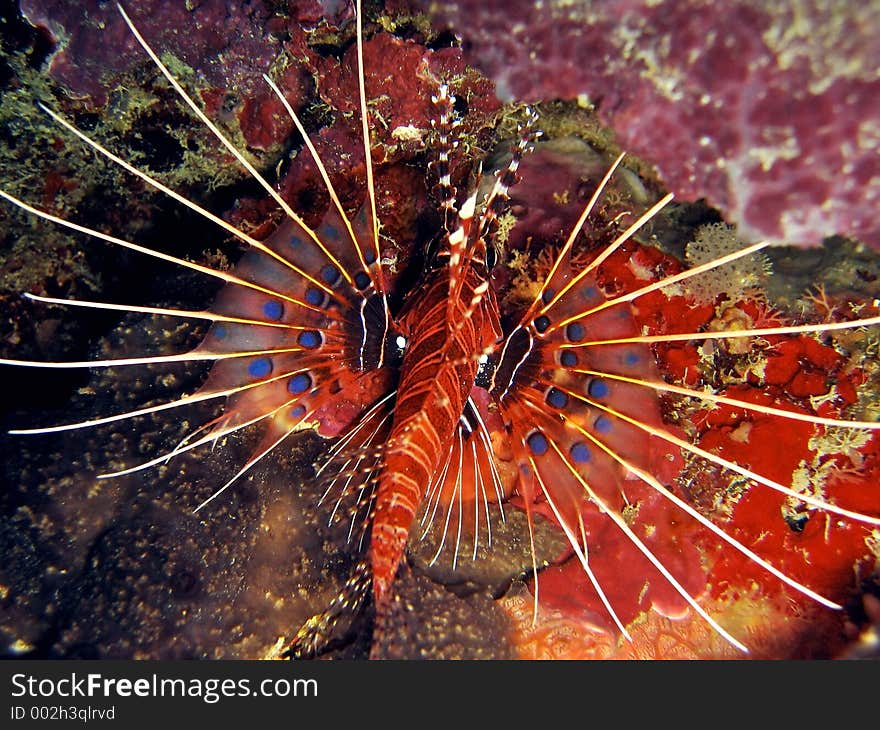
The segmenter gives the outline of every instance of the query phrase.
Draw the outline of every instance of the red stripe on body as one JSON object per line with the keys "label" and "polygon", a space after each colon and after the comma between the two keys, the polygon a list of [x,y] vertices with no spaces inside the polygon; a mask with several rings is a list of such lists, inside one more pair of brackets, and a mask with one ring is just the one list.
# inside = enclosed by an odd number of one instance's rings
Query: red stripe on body
{"label": "red stripe on body", "polygon": [[370,549],[375,604],[378,612],[382,611],[405,548],[409,532],[426,490],[450,449],[478,369],[477,357],[496,337],[500,330],[497,303],[490,291],[467,319],[465,314],[478,286],[485,280],[485,275],[468,266],[453,310],[460,315],[449,325],[449,268],[444,268],[415,299],[417,303],[403,320],[409,346],[404,356],[392,429],[385,452],[377,491]]}

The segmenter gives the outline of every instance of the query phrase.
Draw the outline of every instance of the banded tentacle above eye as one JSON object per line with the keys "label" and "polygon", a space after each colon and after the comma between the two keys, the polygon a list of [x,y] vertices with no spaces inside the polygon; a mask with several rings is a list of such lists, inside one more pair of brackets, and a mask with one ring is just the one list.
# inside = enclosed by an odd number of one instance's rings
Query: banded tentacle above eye
{"label": "banded tentacle above eye", "polygon": [[511,159],[506,167],[496,173],[495,182],[482,205],[479,220],[479,227],[471,234],[474,241],[482,240],[487,243],[493,240],[497,230],[499,216],[508,208],[510,190],[520,179],[518,171],[525,156],[533,150],[536,142],[542,135],[542,131],[537,129],[538,115],[534,109],[527,107],[525,111],[526,119],[517,125],[517,140],[511,149]]}
{"label": "banded tentacle above eye", "polygon": [[[477,183],[474,191],[461,207],[456,228],[445,237],[443,253],[448,254],[449,280],[449,294],[447,308],[447,324],[451,338],[456,337],[464,325],[484,303],[491,287],[489,253],[496,254],[498,219],[508,207],[510,190],[519,180],[518,170],[526,154],[533,150],[535,142],[543,133],[536,129],[538,116],[532,108],[526,108],[526,120],[517,126],[518,138],[511,150],[511,159],[505,168],[496,171],[494,183],[482,202],[477,206],[481,185]],[[479,272],[481,280],[462,309],[460,302],[467,275],[473,270]],[[468,353],[470,359],[479,360],[495,349],[497,342],[493,342],[486,350]],[[439,186],[448,196],[452,195],[447,182]],[[448,217],[452,209],[444,204],[444,211],[447,215],[447,230],[449,230]],[[497,304],[493,300],[487,307],[497,311]],[[477,170],[478,182],[482,177],[482,165]],[[440,104],[446,98],[441,93]],[[440,169],[447,167],[441,163]]]}
{"label": "banded tentacle above eye", "polygon": [[437,110],[437,118],[432,120],[432,125],[436,131],[437,141],[436,159],[429,163],[429,168],[436,178],[435,196],[439,202],[443,221],[443,229],[447,236],[453,232],[457,218],[456,203],[456,189],[451,180],[450,154],[459,144],[458,140],[451,137],[462,122],[454,114],[455,97],[449,93],[448,85],[442,83],[436,95],[432,96],[432,101]]}

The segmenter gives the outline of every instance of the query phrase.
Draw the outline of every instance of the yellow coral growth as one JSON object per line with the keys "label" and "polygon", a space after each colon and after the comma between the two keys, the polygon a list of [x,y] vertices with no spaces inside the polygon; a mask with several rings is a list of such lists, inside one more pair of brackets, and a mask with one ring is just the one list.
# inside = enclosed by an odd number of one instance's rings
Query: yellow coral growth
{"label": "yellow coral growth", "polygon": [[[719,294],[724,293],[730,301],[739,301],[747,295],[754,296],[759,289],[759,296],[764,296],[760,288],[772,272],[769,260],[760,253],[734,261],[705,273],[688,284],[688,293],[699,303],[713,303]],[[701,226],[697,231],[695,239],[686,245],[685,256],[690,266],[697,266],[711,261],[742,248],[743,244],[737,236],[734,228],[724,223],[714,223]]]}

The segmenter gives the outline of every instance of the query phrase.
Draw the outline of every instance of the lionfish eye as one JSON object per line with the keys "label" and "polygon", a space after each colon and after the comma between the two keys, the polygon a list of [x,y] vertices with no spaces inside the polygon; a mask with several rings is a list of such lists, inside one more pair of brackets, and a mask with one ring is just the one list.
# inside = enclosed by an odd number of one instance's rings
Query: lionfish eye
{"label": "lionfish eye", "polygon": [[489,271],[495,266],[498,261],[498,254],[494,246],[491,245],[487,247],[486,254],[486,266]]}
{"label": "lionfish eye", "polygon": [[423,267],[425,271],[429,270],[433,267],[438,253],[440,249],[440,240],[436,237],[432,237],[424,247],[424,262]]}

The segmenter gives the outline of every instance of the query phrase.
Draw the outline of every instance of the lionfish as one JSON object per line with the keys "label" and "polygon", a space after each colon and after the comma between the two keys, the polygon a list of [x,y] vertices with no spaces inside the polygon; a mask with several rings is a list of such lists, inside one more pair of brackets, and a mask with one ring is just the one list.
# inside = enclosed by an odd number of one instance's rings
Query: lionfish
{"label": "lionfish", "polygon": [[[655,524],[634,494],[663,503],[674,518],[788,588],[834,610],[842,607],[761,554],[761,538],[746,539],[728,515],[713,513],[696,492],[657,469],[659,461],[684,460],[716,478],[737,481],[742,491],[763,490],[796,515],[824,514],[827,530],[854,524],[868,536],[880,526],[880,494],[859,495],[854,508],[825,493],[760,470],[726,441],[671,423],[663,402],[690,403],[689,418],[724,424],[737,443],[748,443],[750,424],[769,419],[779,431],[806,426],[813,434],[850,433],[869,443],[880,422],[848,419],[824,402],[775,400],[768,386],[738,391],[665,374],[656,353],[672,343],[746,351],[759,347],[766,357],[781,345],[879,325],[880,317],[786,325],[754,309],[754,317],[678,330],[672,325],[650,327],[637,317],[641,303],[678,296],[689,281],[760,252],[771,244],[756,242],[694,266],[652,275],[670,264],[646,264],[635,238],[673,198],[670,193],[625,224],[602,231],[606,239],[598,249],[582,243],[625,157],[622,153],[608,167],[561,246],[552,247],[529,295],[517,303],[500,296],[492,273],[506,246],[502,230],[523,160],[538,142],[537,115],[528,109],[507,162],[461,197],[450,177],[450,155],[457,145],[455,99],[446,83],[436,86],[433,173],[442,225],[418,281],[408,292],[394,291],[383,258],[370,138],[371,115],[365,87],[361,1],[355,9],[360,121],[366,168],[366,200],[354,216],[346,212],[325,165],[296,113],[274,81],[265,77],[305,142],[332,202],[321,223],[311,227],[206,115],[119,6],[130,31],[175,92],[284,213],[285,221],[263,241],[235,227],[121,158],[48,107],[43,111],[91,149],[245,244],[248,251],[231,272],[178,258],[55,215],[3,190],[6,202],[58,226],[219,279],[225,285],[207,312],[24,295],[35,302],[195,319],[210,323],[201,345],[181,354],[74,362],[0,361],[4,365],[40,368],[95,368],[198,361],[214,363],[198,391],[161,404],[75,423],[14,431],[18,435],[82,429],[213,400],[226,401],[222,416],[201,426],[173,450],[107,477],[144,469],[253,426],[262,428],[262,441],[232,479],[217,488],[199,511],[297,433],[311,430],[334,442],[315,468],[323,500],[332,503],[334,517],[347,519],[354,557],[349,576],[326,608],[307,621],[283,646],[288,657],[319,654],[352,617],[372,603],[377,640],[400,609],[393,590],[410,542],[434,529],[453,551],[453,564],[467,559],[463,544],[491,544],[491,511],[506,504],[525,513],[535,620],[541,610],[539,577],[546,566],[535,545],[535,523],[547,519],[566,538],[568,565],[576,565],[623,638],[632,631],[595,563],[605,544],[624,543],[715,634],[744,653],[748,645],[717,618],[659,548],[670,525]],[[611,269],[614,262],[640,274],[624,281]],[[791,529],[777,512],[778,531]]]}

